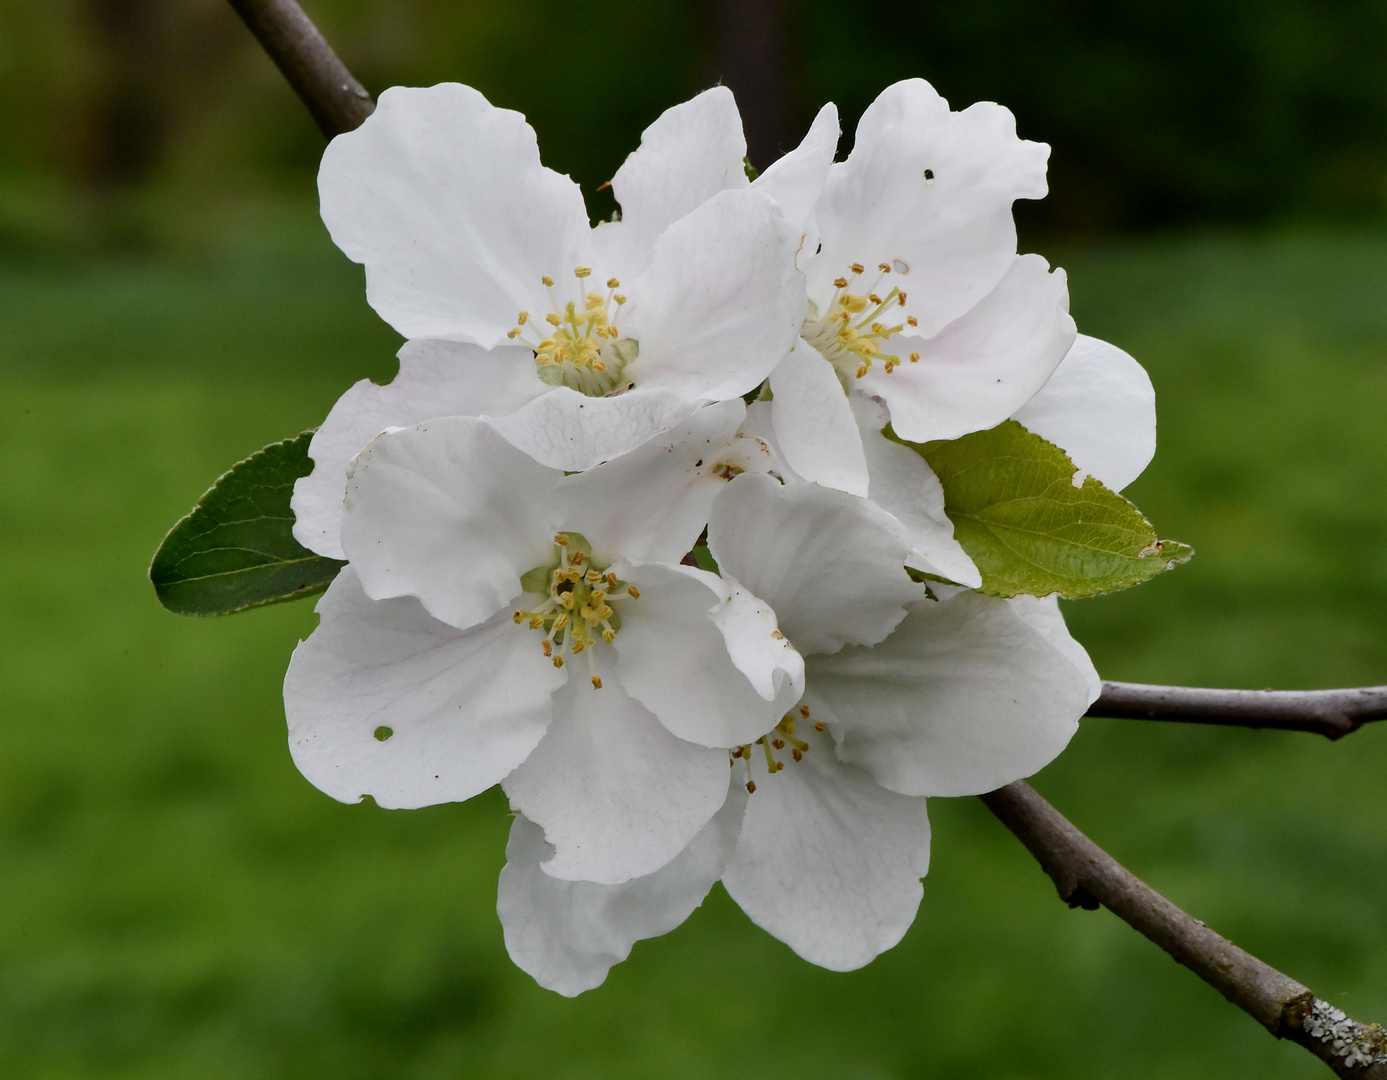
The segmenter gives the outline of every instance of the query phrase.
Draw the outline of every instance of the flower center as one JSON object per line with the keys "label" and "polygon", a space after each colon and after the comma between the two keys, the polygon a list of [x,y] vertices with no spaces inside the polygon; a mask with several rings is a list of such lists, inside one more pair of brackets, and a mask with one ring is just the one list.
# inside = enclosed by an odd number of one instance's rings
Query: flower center
{"label": "flower center", "polygon": [[522,576],[521,585],[526,592],[544,595],[544,601],[534,611],[520,610],[513,613],[513,621],[518,624],[528,621],[530,629],[545,632],[540,647],[556,668],[564,667],[565,659],[586,652],[593,687],[600,690],[603,681],[596,673],[591,651],[599,639],[611,644],[620,629],[620,617],[611,605],[613,601],[639,598],[638,588],[619,580],[610,570],[592,566],[590,543],[580,534],[569,532],[555,535],[555,560],[553,564],[534,568]]}
{"label": "flower center", "polygon": [[[801,335],[833,365],[846,389],[850,378],[863,378],[875,362],[881,362],[888,375],[902,362],[901,356],[884,351],[889,339],[909,327],[918,326],[916,318],[908,315],[902,323],[895,323],[891,309],[904,305],[908,294],[893,286],[883,295],[879,294],[883,281],[892,271],[891,264],[879,263],[877,278],[867,287],[856,281],[865,273],[863,264],[855,263],[849,267],[851,276],[836,278],[834,295],[823,315],[811,301]],[[917,363],[920,353],[912,351],[908,361]],[[897,262],[897,270],[905,265]]]}
{"label": "flower center", "polygon": [[[750,744],[733,749],[730,754],[730,763],[735,767],[737,759],[743,759],[746,767],[746,788],[749,793],[755,793],[756,785],[751,775],[751,761],[754,746],[761,746],[765,756],[768,774],[772,775],[784,769],[784,762],[775,757],[776,750],[783,752],[788,744],[792,760],[798,764],[810,748],[808,743],[796,737],[796,718],[794,713],[787,713],[772,731]],[[809,722],[810,712],[808,705],[800,705],[797,710],[800,721]],[[821,721],[813,721],[814,732],[824,733],[825,726]]]}
{"label": "flower center", "polygon": [[510,339],[518,339],[533,349],[540,379],[551,385],[565,385],[588,396],[610,396],[634,385],[623,379],[623,370],[638,355],[638,344],[634,339],[621,338],[616,321],[628,297],[616,291],[621,285],[615,277],[606,280],[607,292],[583,291],[592,269],[580,266],[573,271],[576,281],[575,298],[566,300],[557,294],[553,277],[545,275],[541,278],[549,293],[551,310],[539,323],[525,310],[518,314],[518,325],[507,333]]}

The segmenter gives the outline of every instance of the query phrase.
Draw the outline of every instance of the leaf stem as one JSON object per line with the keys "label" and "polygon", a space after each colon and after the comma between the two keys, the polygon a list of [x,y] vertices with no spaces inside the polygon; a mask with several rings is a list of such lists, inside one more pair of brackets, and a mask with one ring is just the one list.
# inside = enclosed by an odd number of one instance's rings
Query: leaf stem
{"label": "leaf stem", "polygon": [[1312,691],[1240,690],[1154,685],[1104,681],[1102,693],[1085,715],[1091,717],[1153,720],[1300,731],[1320,734],[1333,740],[1358,730],[1364,723],[1387,718],[1387,685]]}
{"label": "leaf stem", "polygon": [[1338,1076],[1369,1080],[1387,1080],[1387,1034],[1380,1025],[1358,1023],[1316,996],[1311,990],[1233,944],[1150,888],[1089,839],[1023,780],[979,797],[1019,839],[1054,882],[1061,898],[1072,907],[1105,907],[1151,940],[1277,1036],[1299,1043],[1326,1063]]}

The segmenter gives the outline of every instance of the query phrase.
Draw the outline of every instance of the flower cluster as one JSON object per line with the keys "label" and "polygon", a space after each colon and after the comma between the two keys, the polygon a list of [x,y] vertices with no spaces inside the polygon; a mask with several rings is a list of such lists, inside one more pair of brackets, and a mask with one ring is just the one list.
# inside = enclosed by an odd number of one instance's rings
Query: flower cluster
{"label": "flower cluster", "polygon": [[1044,196],[1047,146],[1018,139],[1010,112],[990,103],[955,112],[924,81],[890,86],[862,117],[850,156],[837,162],[838,114],[825,106],[801,144],[752,181],[733,96],[717,87],[660,116],[611,182],[622,213],[592,229],[578,186],[542,165],[532,128],[465,85],[388,90],[364,126],[331,142],[319,174],[323,216],[337,245],[365,267],[369,302],[406,340],[392,384],[359,383],[342,397],[312,441],[313,472],[295,486],[296,537],[315,552],[349,561],[319,604],[320,626],[295,652],[284,687],[292,754],[306,778],[333,797],[402,808],[466,799],[500,783],[515,814],[497,903],[511,957],[542,984],[570,996],[599,984],[636,942],[677,927],[719,880],[751,918],[813,963],[846,971],[896,944],[914,919],[930,854],[926,798],[982,793],[1040,769],[1065,747],[1100,683],[1051,598],[990,596],[945,515],[941,484],[909,442],[956,438],[1014,419],[1065,449],[1082,470],[1119,489],[1143,469],[1155,444],[1150,385],[1135,360],[1074,330],[1063,273],[1016,249],[1012,201]]}

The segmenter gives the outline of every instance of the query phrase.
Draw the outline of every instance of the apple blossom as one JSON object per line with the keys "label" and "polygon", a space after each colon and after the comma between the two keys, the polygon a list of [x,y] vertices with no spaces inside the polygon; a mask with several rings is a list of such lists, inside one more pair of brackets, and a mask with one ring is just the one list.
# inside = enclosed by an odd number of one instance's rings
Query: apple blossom
{"label": "apple blossom", "polygon": [[351,802],[369,793],[384,807],[413,807],[470,797],[500,781],[516,809],[541,826],[556,852],[543,868],[554,876],[614,884],[667,864],[703,827],[726,798],[725,732],[769,728],[802,693],[803,662],[776,627],[773,613],[755,597],[700,569],[677,565],[703,528],[713,496],[760,451],[760,443],[735,437],[745,408],[736,400],[701,408],[679,428],[605,465],[575,476],[541,465],[507,442],[485,420],[447,417],[380,436],[358,457],[348,492],[342,540],[350,561],[319,604],[320,628],[296,651],[284,686],[291,748],[300,770],[324,792]]}
{"label": "apple blossom", "polygon": [[815,964],[841,970],[859,967],[897,942],[914,919],[930,857],[926,796],[977,794],[1038,770],[1064,748],[1100,685],[1084,650],[1068,635],[1053,599],[1006,601],[943,585],[933,600],[902,571],[909,549],[895,523],[867,501],[813,484],[782,485],[761,474],[735,478],[712,504],[707,541],[725,581],[770,601],[781,629],[806,659],[805,697],[770,729],[732,750],[732,787],[749,795],[676,860],[642,878],[611,887],[556,882],[530,869],[544,851],[532,827],[516,822],[499,907],[512,956],[544,985],[572,994],[597,984],[637,939],[669,931],[700,903],[720,862],[723,885],[751,918]]}
{"label": "apple blossom", "polygon": [[[630,449],[706,402],[740,396],[759,384],[793,342],[804,313],[803,279],[793,264],[801,234],[787,223],[770,194],[746,189],[740,121],[728,90],[716,88],[662,115],[612,182],[625,219],[591,228],[579,186],[541,164],[534,132],[518,113],[493,107],[475,88],[444,83],[433,88],[389,88],[361,128],[335,138],[326,151],[319,176],[323,218],[338,246],[366,267],[368,299],[385,320],[410,339],[437,339],[489,349],[520,346],[489,366],[475,349],[455,349],[456,370],[504,423],[498,429],[555,468],[581,469]],[[697,144],[702,167],[693,174],[671,172],[663,159],[669,142]],[[573,439],[547,442],[529,438],[537,430],[551,434],[555,423],[583,428]],[[509,401],[497,394],[496,380],[505,381]],[[510,365],[519,365],[526,378],[511,378]]]}
{"label": "apple blossom", "polygon": [[475,90],[452,84],[427,89],[388,89],[370,121],[330,145],[320,176],[324,217],[343,250],[366,264],[369,299],[406,336],[396,380],[382,387],[363,379],[343,395],[312,440],[313,472],[294,487],[295,537],[319,554],[342,559],[339,518],[347,465],[382,430],[445,415],[487,416],[514,443],[555,468],[582,469],[625,451],[683,418],[698,403],[742,395],[762,381],[794,340],[804,313],[803,279],[793,265],[801,233],[785,221],[806,218],[823,185],[837,136],[836,110],[826,105],[804,142],[751,183],[744,172],[745,141],[732,92],[719,86],[663,113],[611,181],[623,215],[590,231],[577,186],[540,165],[533,132],[519,114],[491,107]]}
{"label": "apple blossom", "polygon": [[1044,197],[1047,145],[1017,139],[1012,113],[993,103],[978,103],[956,114],[924,80],[912,79],[889,86],[863,114],[849,158],[829,168],[823,191],[803,229],[818,240],[799,261],[807,276],[809,304],[799,341],[770,377],[775,429],[789,462],[806,478],[859,495],[867,494],[867,465],[845,392],[879,398],[888,405],[894,430],[913,442],[952,438],[993,426],[1010,416],[1044,384],[1075,340],[1064,275],[1035,255],[1018,256],[1011,207],[1014,199]]}

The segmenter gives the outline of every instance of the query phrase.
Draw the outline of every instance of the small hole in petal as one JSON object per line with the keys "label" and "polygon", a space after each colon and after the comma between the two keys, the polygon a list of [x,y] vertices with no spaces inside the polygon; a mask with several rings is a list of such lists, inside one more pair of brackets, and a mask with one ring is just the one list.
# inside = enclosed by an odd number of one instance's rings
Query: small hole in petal
{"label": "small hole in petal", "polygon": [[382,742],[386,741],[392,737],[393,731],[389,726],[378,726],[373,733],[375,740]]}

